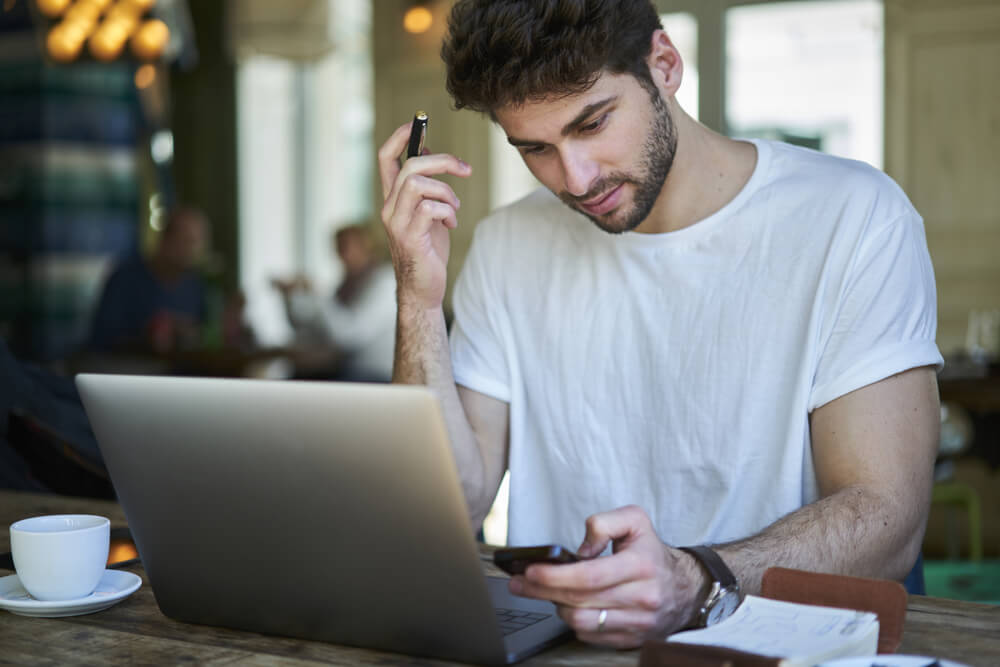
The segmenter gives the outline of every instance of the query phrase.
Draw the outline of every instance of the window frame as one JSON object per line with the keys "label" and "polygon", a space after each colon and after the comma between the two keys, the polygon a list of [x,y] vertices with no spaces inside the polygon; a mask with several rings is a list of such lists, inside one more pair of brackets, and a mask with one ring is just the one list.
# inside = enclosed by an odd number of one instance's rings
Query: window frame
{"label": "window frame", "polygon": [[726,117],[726,90],[727,84],[726,57],[726,14],[729,9],[749,5],[774,4],[785,2],[806,2],[814,0],[654,0],[654,5],[658,13],[687,12],[696,18],[698,31],[697,50],[699,77],[699,110],[700,122],[719,133],[729,136],[729,129]]}

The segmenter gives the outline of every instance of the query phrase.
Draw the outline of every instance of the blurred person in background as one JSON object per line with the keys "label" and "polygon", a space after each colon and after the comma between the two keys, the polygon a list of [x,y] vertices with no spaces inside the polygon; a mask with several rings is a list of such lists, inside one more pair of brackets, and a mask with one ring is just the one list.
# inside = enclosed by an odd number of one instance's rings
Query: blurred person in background
{"label": "blurred person in background", "polygon": [[149,259],[139,255],[126,259],[114,269],[104,286],[93,323],[89,341],[91,351],[104,353],[130,351],[164,353],[179,347],[191,347],[197,343],[207,315],[206,285],[196,266],[205,256],[209,230],[208,220],[199,209],[183,206],[170,210],[155,250]]}
{"label": "blurred person in background", "polygon": [[392,265],[378,257],[370,231],[364,224],[339,228],[332,236],[332,245],[344,268],[343,279],[331,295],[317,294],[308,278],[301,276],[285,279],[276,278],[271,282],[282,295],[288,319],[296,334],[297,344],[301,346],[320,346],[332,352],[336,359],[334,368],[306,370],[300,367],[297,372],[299,376],[324,377],[345,381],[387,382],[391,380],[395,341],[396,283]]}

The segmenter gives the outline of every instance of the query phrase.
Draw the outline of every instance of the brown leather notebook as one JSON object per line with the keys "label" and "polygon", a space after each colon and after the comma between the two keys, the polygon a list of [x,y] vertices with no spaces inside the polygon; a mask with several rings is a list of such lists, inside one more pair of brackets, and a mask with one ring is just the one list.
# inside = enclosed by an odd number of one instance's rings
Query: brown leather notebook
{"label": "brown leather notebook", "polygon": [[657,640],[649,640],[644,642],[640,650],[639,667],[778,667],[781,659],[752,654],[728,648],[668,642]]}
{"label": "brown leather notebook", "polygon": [[[907,601],[907,593],[900,583],[893,581],[843,576],[774,567],[768,569],[763,576],[761,597],[790,602],[873,612],[879,617],[878,653],[894,653],[901,641]],[[780,665],[781,658],[766,657],[726,648],[669,642],[658,640],[649,640],[643,644],[638,665],[642,667],[770,667]]]}

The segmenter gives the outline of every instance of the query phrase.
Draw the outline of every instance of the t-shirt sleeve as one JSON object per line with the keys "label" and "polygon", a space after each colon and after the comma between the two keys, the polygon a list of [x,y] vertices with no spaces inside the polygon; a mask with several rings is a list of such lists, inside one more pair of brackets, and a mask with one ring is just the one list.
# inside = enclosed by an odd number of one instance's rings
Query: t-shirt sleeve
{"label": "t-shirt sleeve", "polygon": [[921,220],[914,210],[869,234],[859,245],[857,253],[844,281],[826,340],[822,345],[810,401],[810,411],[852,391],[909,369],[928,365],[943,366],[943,360],[935,342],[937,321],[935,281]]}
{"label": "t-shirt sleeve", "polygon": [[505,402],[510,402],[511,398],[509,361],[505,352],[505,323],[504,305],[498,296],[501,286],[496,282],[502,279],[502,273],[491,266],[490,257],[485,250],[492,243],[484,239],[483,224],[477,230],[462,270],[457,280],[453,296],[454,319],[450,336],[450,345],[454,378],[458,384]]}

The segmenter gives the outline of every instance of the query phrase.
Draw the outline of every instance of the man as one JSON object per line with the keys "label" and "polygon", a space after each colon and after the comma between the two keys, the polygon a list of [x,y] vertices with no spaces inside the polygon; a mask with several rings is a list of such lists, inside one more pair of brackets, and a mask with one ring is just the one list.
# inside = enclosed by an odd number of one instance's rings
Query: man
{"label": "man", "polygon": [[[456,227],[459,200],[435,175],[469,176],[472,167],[451,155],[431,154],[397,163],[409,128],[400,127],[379,151],[385,222],[398,279],[396,381],[427,384],[440,395],[473,522],[484,517],[505,467],[511,469],[510,542],[524,544],[580,540],[581,564],[533,566],[510,582],[512,592],[553,601],[582,640],[622,647],[726,615],[717,592],[721,570],[732,570],[744,593],[758,592],[762,573],[772,565],[902,580],[919,553],[929,500],[939,416],[934,367],[942,362],[934,342],[936,313],[933,279],[920,218],[895,183],[868,166],[777,143],[735,141],[714,133],[687,116],[675,100],[684,66],[648,1],[462,0],[453,9],[443,55],[455,104],[491,114],[545,188],[481,222],[454,295],[455,319],[450,351],[441,312],[449,229]],[[711,544],[722,565],[705,555],[677,547]]]}
{"label": "man", "polygon": [[317,294],[303,275],[289,280],[274,279],[271,283],[281,292],[289,320],[298,335],[307,341],[317,341],[326,346],[332,345],[339,357],[334,378],[347,381],[390,382],[392,374],[396,311],[395,298],[395,277],[391,266],[378,257],[368,227],[360,224],[339,228],[333,236],[334,248],[344,268],[344,276],[332,297]]}
{"label": "man", "polygon": [[90,349],[101,352],[138,351],[168,352],[176,346],[196,343],[206,316],[205,286],[195,267],[202,258],[207,244],[208,222],[197,208],[177,207],[169,212],[156,249],[148,260],[139,256],[125,260],[112,273],[105,284],[96,312],[90,336]]}

